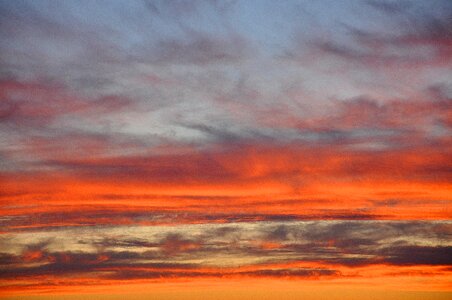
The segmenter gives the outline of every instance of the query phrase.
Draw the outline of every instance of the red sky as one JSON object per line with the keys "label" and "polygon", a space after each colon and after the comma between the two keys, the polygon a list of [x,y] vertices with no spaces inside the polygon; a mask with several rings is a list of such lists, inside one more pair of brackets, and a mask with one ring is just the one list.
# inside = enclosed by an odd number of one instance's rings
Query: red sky
{"label": "red sky", "polygon": [[0,1],[0,298],[15,299],[192,299],[359,299],[372,295],[373,299],[447,299],[451,297],[452,171],[452,73],[452,7],[449,1],[272,1],[136,1],[62,1]]}

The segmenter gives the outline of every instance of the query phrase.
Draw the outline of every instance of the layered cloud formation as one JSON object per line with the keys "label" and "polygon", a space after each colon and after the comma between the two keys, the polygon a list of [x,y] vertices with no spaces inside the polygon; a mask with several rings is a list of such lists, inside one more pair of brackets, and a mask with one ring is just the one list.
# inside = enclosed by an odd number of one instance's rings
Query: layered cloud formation
{"label": "layered cloud formation", "polygon": [[0,265],[1,289],[9,293],[70,290],[71,286],[83,287],[121,284],[214,280],[316,280],[330,283],[387,285],[391,280],[393,289],[450,290],[451,225],[452,27],[452,6],[449,1],[280,1],[107,1],[38,1],[0,1]]}
{"label": "layered cloud formation", "polygon": [[451,229],[451,222],[325,221],[293,222],[268,221],[209,225],[203,224],[179,226],[133,226],[70,228],[34,233],[7,234],[2,237],[2,264],[5,269],[1,275],[8,288],[33,288],[37,286],[49,288],[42,280],[60,282],[63,286],[80,277],[87,284],[111,284],[119,280],[147,279],[154,282],[192,278],[238,278],[259,277],[323,280],[327,281],[344,280],[359,282],[362,276],[375,276],[388,277],[408,275],[424,277],[421,283],[446,288],[448,283],[439,279],[431,280],[430,275],[437,277],[447,276],[450,270],[452,247],[447,243]]}

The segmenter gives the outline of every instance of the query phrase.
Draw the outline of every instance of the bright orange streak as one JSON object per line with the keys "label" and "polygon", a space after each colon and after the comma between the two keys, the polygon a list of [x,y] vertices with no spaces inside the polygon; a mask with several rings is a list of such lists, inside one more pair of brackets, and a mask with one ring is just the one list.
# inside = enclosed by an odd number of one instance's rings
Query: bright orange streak
{"label": "bright orange streak", "polygon": [[[314,291],[322,295],[336,291],[335,298],[340,299],[349,293],[349,289],[384,291],[388,293],[406,292],[410,291],[413,297],[417,295],[425,295],[426,291],[437,291],[432,295],[440,295],[440,290],[450,295],[450,282],[452,278],[450,273],[439,267],[393,267],[381,265],[377,266],[354,268],[341,267],[341,276],[304,278],[254,278],[247,276],[238,276],[230,275],[219,278],[213,278],[208,275],[209,271],[203,269],[197,271],[206,271],[206,275],[195,279],[179,278],[156,279],[152,280],[140,279],[123,281],[119,280],[99,280],[93,281],[93,278],[73,278],[41,277],[37,276],[32,279],[15,281],[23,286],[16,288],[12,287],[4,288],[0,296],[12,296],[18,294],[22,296],[40,294],[50,297],[62,294],[81,294],[85,296],[100,294],[132,294],[138,297],[142,294],[155,297],[170,290],[188,295],[192,293],[197,293],[208,288],[221,288],[227,286],[229,291],[237,292],[242,289],[253,289],[253,295],[257,295],[261,292],[284,291],[291,290],[296,294],[306,292],[310,299],[316,299]],[[213,269],[209,272],[228,272],[223,269]],[[311,266],[321,267],[326,265],[304,264],[303,266]],[[41,284],[49,280],[52,281],[52,285]],[[437,299],[428,297],[412,299]],[[270,299],[279,299],[275,294]],[[37,286],[32,285],[38,282],[42,283]],[[395,297],[392,299],[410,299]],[[353,275],[359,272],[360,276]],[[4,284],[8,284],[7,280]]]}

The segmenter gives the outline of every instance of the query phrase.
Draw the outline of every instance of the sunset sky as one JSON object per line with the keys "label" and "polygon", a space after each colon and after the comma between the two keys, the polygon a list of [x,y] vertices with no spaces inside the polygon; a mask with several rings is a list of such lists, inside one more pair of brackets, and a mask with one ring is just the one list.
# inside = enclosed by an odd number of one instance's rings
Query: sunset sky
{"label": "sunset sky", "polygon": [[46,1],[0,0],[0,299],[48,300],[111,299],[266,299],[452,299],[452,1],[327,0],[313,1],[228,0]]}

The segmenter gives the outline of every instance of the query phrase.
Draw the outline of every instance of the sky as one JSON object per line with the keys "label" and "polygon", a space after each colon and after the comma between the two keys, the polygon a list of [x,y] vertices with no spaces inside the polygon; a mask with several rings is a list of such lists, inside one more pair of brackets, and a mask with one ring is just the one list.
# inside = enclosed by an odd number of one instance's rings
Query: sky
{"label": "sky", "polygon": [[0,299],[265,299],[412,299],[451,299],[452,289],[452,2],[445,0],[417,1],[366,0],[320,1],[213,0],[49,1],[0,0]]}

